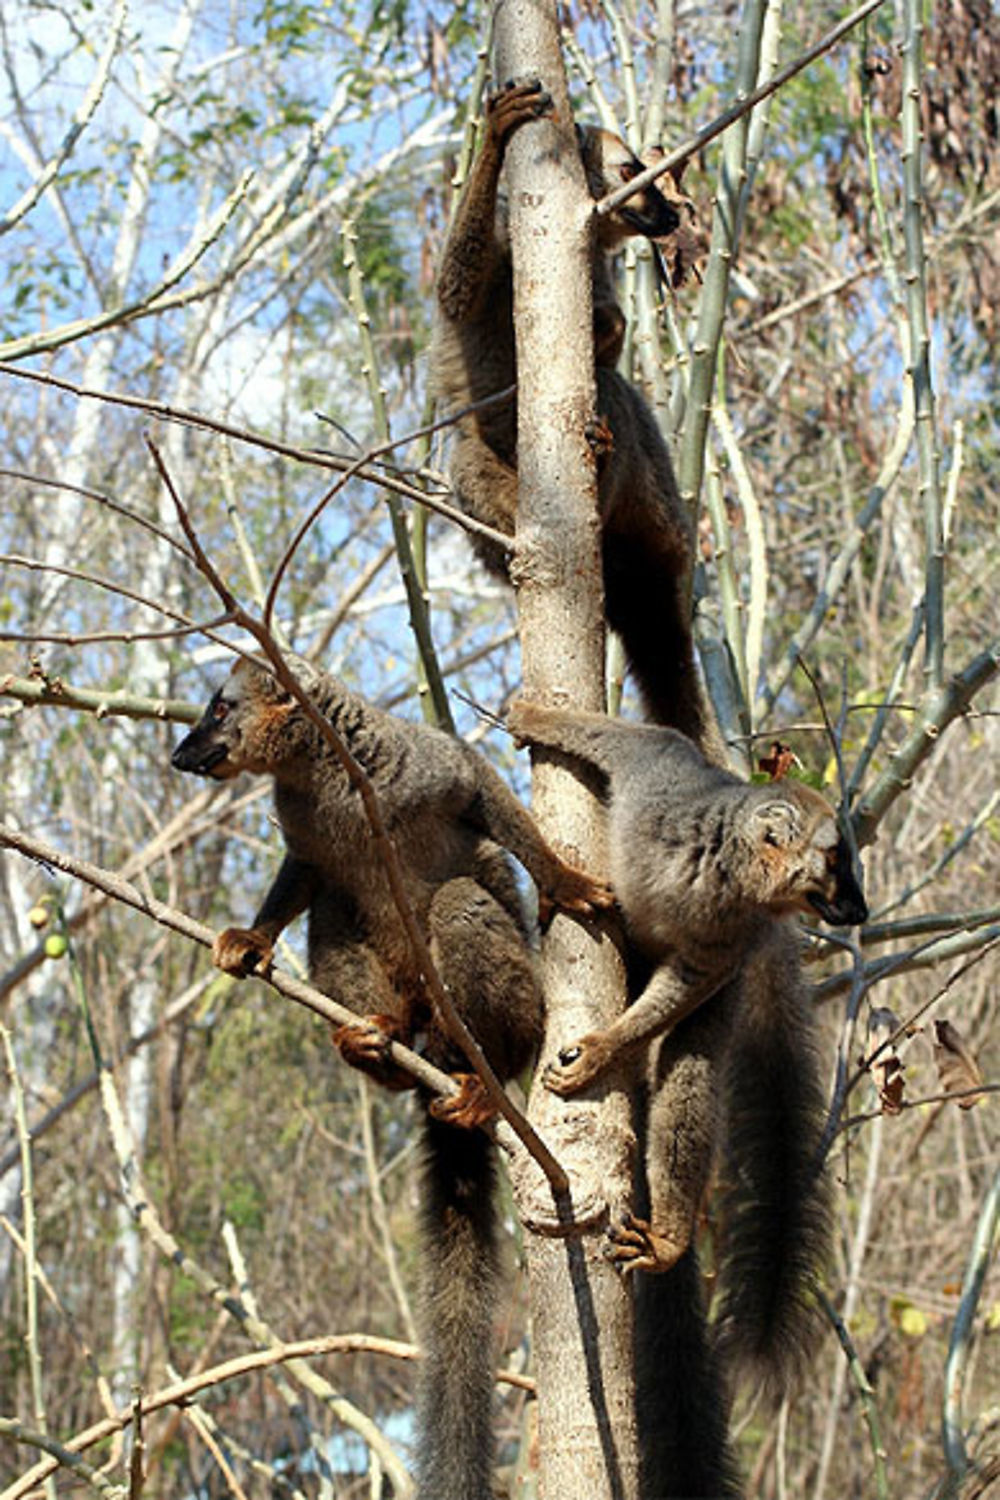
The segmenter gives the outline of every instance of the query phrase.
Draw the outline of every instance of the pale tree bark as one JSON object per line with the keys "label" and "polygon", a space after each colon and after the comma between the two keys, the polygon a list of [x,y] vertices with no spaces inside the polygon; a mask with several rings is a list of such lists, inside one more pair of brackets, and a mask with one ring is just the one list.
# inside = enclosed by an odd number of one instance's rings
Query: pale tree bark
{"label": "pale tree bark", "polygon": [[[539,77],[555,101],[555,114],[516,133],[507,154],[517,335],[519,504],[516,564],[525,692],[531,699],[600,711],[604,702],[604,645],[595,468],[584,430],[594,408],[590,266],[591,207],[573,134],[553,0],[500,0],[496,13],[496,79]],[[572,1205],[557,1203],[528,1171],[516,1182],[526,1230],[539,1404],[541,1500],[578,1494],[590,1500],[634,1500],[638,1483],[633,1394],[631,1290],[601,1254],[605,1228],[631,1201],[630,1160],[631,1131],[626,1094],[613,1081],[602,1096],[562,1102],[536,1082],[530,1115],[570,1175]],[[610,933],[557,916],[542,945],[548,1029],[537,1079],[556,1050],[575,1037],[609,1023],[624,1002],[621,960]],[[570,771],[539,758],[534,779],[534,809],[542,830],[596,872],[606,869],[601,814],[597,802]],[[575,1222],[569,1232],[554,1233],[570,1211]]]}

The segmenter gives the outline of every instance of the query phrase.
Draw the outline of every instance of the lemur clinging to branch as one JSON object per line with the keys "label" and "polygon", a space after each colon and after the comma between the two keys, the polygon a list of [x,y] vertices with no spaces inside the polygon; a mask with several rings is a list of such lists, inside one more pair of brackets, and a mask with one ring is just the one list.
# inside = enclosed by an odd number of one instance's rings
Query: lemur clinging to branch
{"label": "lemur clinging to branch", "polygon": [[560,1094],[574,1094],[631,1054],[645,1061],[650,1096],[646,1160],[650,1197],[648,1221],[633,1217],[613,1232],[614,1256],[624,1268],[666,1272],[687,1249],[716,1148],[729,1155],[734,1176],[722,1259],[722,1331],[733,1350],[781,1381],[802,1352],[809,1328],[808,1272],[824,1252],[826,1211],[818,1157],[823,1097],[812,1052],[808,1007],[794,932],[786,919],[807,910],[836,925],[863,923],[868,912],[834,810],[818,792],[795,780],[751,785],[709,761],[687,737],[670,729],[520,703],[509,714],[510,731],[522,741],[559,751],[597,768],[607,783],[612,884],[624,914],[629,941],[651,969],[645,989],[611,1026],[566,1045],[547,1073],[546,1084]]}
{"label": "lemur clinging to branch", "polygon": [[[171,759],[176,769],[223,780],[244,770],[273,776],[276,808],[288,854],[250,929],[227,929],[215,939],[214,962],[241,977],[269,962],[276,936],[298,915],[307,910],[310,978],[315,985],[366,1018],[334,1033],[344,1058],[392,1088],[413,1082],[387,1058],[387,1037],[408,1041],[423,1031],[428,1059],[449,1070],[465,1063],[428,1009],[423,980],[390,889],[361,799],[336,755],[302,705],[262,667],[241,659]],[[295,675],[368,776],[403,869],[407,895],[452,1000],[502,1081],[513,1077],[530,1061],[541,1035],[541,996],[514,877],[504,850],[513,852],[552,903],[581,913],[610,903],[609,889],[563,861],[542,839],[528,813],[484,759],[457,739],[424,725],[406,723],[377,709],[336,679],[301,665]],[[432,1102],[425,1113],[422,1194],[424,1344],[418,1399],[421,1500],[491,1500],[493,1308],[498,1270],[494,1147],[477,1125],[488,1116],[476,1079],[463,1075],[458,1099]]]}
{"label": "lemur clinging to branch", "polygon": [[[597,220],[592,245],[592,280],[598,413],[611,433],[612,448],[598,459],[598,482],[606,611],[609,622],[621,636],[649,714],[658,721],[674,722],[677,711],[699,740],[712,731],[694,665],[691,624],[690,579],[694,550],[694,523],[680,502],[667,448],[650,410],[636,389],[614,369],[624,341],[625,320],[615,294],[609,257],[629,236],[663,237],[677,228],[677,211],[654,185],[640,192],[617,211]],[[551,101],[538,82],[508,84],[488,100],[483,140],[447,237],[437,280],[438,313],[431,364],[433,385],[443,409],[457,410],[503,391],[516,381],[512,269],[506,206],[498,190],[506,146],[514,131],[551,110]],[[466,512],[513,537],[517,503],[517,408],[514,400],[464,414],[457,424],[450,470],[457,501]],[[590,193],[595,201],[642,170],[642,164],[617,135],[585,127],[577,135]],[[473,539],[480,560],[495,574],[507,576],[508,555],[491,542]]]}

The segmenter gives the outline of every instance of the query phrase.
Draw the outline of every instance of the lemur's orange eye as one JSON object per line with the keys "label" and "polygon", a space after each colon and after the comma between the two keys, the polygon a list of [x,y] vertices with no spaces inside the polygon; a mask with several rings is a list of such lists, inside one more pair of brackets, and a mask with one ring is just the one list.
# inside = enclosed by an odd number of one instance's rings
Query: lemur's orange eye
{"label": "lemur's orange eye", "polygon": [[623,162],[619,167],[619,174],[622,181],[627,182],[632,180],[640,169],[634,162]]}
{"label": "lemur's orange eye", "polygon": [[212,716],[214,721],[219,722],[223,721],[228,716],[229,710],[229,706],[224,701],[220,700],[213,705]]}

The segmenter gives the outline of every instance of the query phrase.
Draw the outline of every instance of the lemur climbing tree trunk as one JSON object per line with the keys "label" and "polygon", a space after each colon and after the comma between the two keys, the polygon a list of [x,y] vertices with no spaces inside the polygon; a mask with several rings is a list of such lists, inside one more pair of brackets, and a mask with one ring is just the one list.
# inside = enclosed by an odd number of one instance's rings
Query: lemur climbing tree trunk
{"label": "lemur climbing tree trunk", "polygon": [[[604,643],[595,465],[585,426],[595,412],[589,246],[591,211],[568,103],[555,0],[500,0],[495,16],[495,79],[539,77],[555,102],[555,114],[515,134],[507,153],[517,346],[519,510],[513,579],[517,587],[525,694],[538,702],[599,710],[604,706]],[[515,1186],[526,1233],[539,1399],[540,1500],[579,1494],[591,1500],[634,1500],[639,1482],[632,1396],[631,1301],[628,1286],[601,1256],[602,1231],[631,1202],[629,1115],[623,1091],[566,1105],[536,1083],[530,1115],[571,1176],[571,1202],[557,1203],[532,1164],[517,1172]],[[542,942],[548,1030],[540,1069],[566,1039],[608,1023],[625,1003],[622,965],[612,934],[558,916]],[[532,804],[541,827],[595,871],[606,868],[598,803],[569,771],[538,758]]]}

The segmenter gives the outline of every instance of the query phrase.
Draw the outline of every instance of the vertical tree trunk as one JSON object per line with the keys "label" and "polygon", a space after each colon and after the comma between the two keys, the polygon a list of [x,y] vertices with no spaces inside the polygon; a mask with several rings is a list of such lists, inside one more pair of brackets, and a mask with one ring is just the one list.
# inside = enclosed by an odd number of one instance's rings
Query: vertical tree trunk
{"label": "vertical tree trunk", "polygon": [[[516,567],[526,694],[533,699],[601,710],[604,703],[604,649],[599,536],[594,463],[584,430],[594,408],[590,258],[591,210],[567,99],[554,0],[500,0],[496,14],[496,78],[540,77],[555,101],[556,117],[536,122],[516,133],[507,154],[517,343],[519,504]],[[531,1116],[570,1174],[574,1230],[556,1234],[565,1211],[531,1172],[517,1183],[527,1234],[539,1403],[541,1499],[633,1500],[637,1492],[630,1288],[601,1255],[603,1231],[630,1199],[631,1132],[627,1096],[614,1086],[604,1096],[562,1102],[536,1083]],[[624,1004],[621,960],[610,935],[557,916],[542,945],[549,1028],[542,1063],[573,1037],[607,1024]],[[569,771],[540,759],[535,769],[534,808],[543,831],[594,870],[605,869],[601,813],[595,800]]]}

